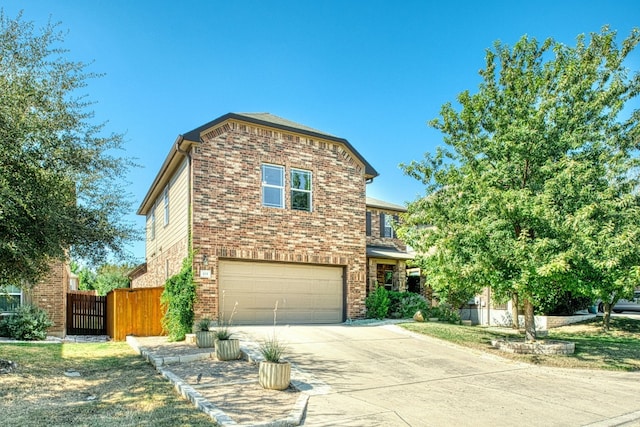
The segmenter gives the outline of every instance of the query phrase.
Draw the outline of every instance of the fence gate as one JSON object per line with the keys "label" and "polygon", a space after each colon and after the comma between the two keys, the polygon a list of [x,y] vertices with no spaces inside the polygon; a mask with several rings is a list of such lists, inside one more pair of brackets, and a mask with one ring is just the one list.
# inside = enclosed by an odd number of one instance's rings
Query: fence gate
{"label": "fence gate", "polygon": [[71,293],[67,293],[67,335],[106,335],[106,317],[107,313],[106,304],[107,300],[105,296],[99,296],[91,294]]}

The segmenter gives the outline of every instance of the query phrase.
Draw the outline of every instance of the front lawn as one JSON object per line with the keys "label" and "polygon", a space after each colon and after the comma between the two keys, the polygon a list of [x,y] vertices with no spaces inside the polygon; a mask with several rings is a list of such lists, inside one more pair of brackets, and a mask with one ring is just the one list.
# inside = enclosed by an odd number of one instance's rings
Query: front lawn
{"label": "front lawn", "polygon": [[400,325],[408,330],[514,360],[547,366],[571,368],[600,369],[632,371],[640,370],[640,321],[621,317],[611,318],[611,332],[603,332],[601,328],[602,319],[598,318],[587,322],[551,329],[547,339],[571,341],[575,343],[575,354],[568,356],[523,355],[501,352],[490,345],[492,339],[499,339],[507,337],[513,337],[513,332],[507,329],[488,328],[479,326],[463,326],[437,322],[411,323]]}
{"label": "front lawn", "polygon": [[[0,359],[11,360],[19,365],[13,373],[0,375],[0,403],[1,419],[14,426],[137,426],[141,425],[158,426],[211,426],[213,421],[175,393],[172,385],[163,378],[125,343],[56,344],[0,344]],[[65,372],[77,371],[81,377],[68,377]]]}

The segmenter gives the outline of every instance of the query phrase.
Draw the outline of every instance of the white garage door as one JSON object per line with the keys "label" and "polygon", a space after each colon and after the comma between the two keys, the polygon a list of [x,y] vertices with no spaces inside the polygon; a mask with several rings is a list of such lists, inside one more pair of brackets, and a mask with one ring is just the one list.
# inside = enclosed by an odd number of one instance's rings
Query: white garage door
{"label": "white garage door", "polygon": [[338,323],[343,321],[343,268],[322,266],[308,265],[230,261],[219,261],[219,282],[222,297],[224,290],[224,310],[225,319],[229,319],[230,314],[237,301],[236,312],[233,318],[233,324],[273,324],[274,306],[278,300],[277,324],[326,323]]}

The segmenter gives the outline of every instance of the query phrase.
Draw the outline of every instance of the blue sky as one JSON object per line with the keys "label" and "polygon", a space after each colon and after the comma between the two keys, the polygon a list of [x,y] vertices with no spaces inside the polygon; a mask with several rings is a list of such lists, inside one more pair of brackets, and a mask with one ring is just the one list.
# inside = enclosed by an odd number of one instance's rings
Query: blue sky
{"label": "blue sky", "polygon": [[[485,51],[496,39],[512,46],[525,33],[540,40],[550,37],[572,46],[578,33],[598,32],[605,23],[617,30],[621,41],[634,26],[640,26],[640,2],[636,0],[606,1],[421,1],[173,1],[2,1],[0,5],[10,18],[23,9],[25,19],[42,26],[50,18],[68,32],[64,46],[72,59],[92,62],[89,70],[106,74],[103,78],[90,81],[86,91],[95,104],[96,120],[108,120],[107,131],[126,133],[126,156],[134,157],[144,167],[131,171],[129,179],[134,202],[132,216],[142,231],[145,219],[133,215],[177,136],[228,112],[268,112],[347,139],[381,173],[367,189],[367,195],[402,205],[425,193],[421,184],[404,175],[398,165],[422,158],[423,154],[442,144],[441,134],[428,128],[427,121],[438,116],[440,107],[466,89],[475,91],[479,82],[478,70],[484,66]],[[144,259],[144,242],[139,242],[130,248],[139,261]],[[640,52],[634,52],[628,66],[634,70],[640,69]]]}

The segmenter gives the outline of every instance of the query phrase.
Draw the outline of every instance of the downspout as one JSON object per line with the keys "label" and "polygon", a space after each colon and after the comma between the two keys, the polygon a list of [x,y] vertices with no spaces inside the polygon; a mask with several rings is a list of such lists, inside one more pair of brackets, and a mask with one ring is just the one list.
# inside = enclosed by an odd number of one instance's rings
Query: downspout
{"label": "downspout", "polygon": [[183,155],[187,160],[188,163],[187,168],[188,168],[187,175],[187,205],[188,213],[187,211],[188,223],[188,253],[191,254],[193,249],[192,244],[192,217],[191,194],[192,190],[191,186],[192,158],[190,152],[180,149],[180,143],[184,140],[181,135],[175,144],[176,152]]}

